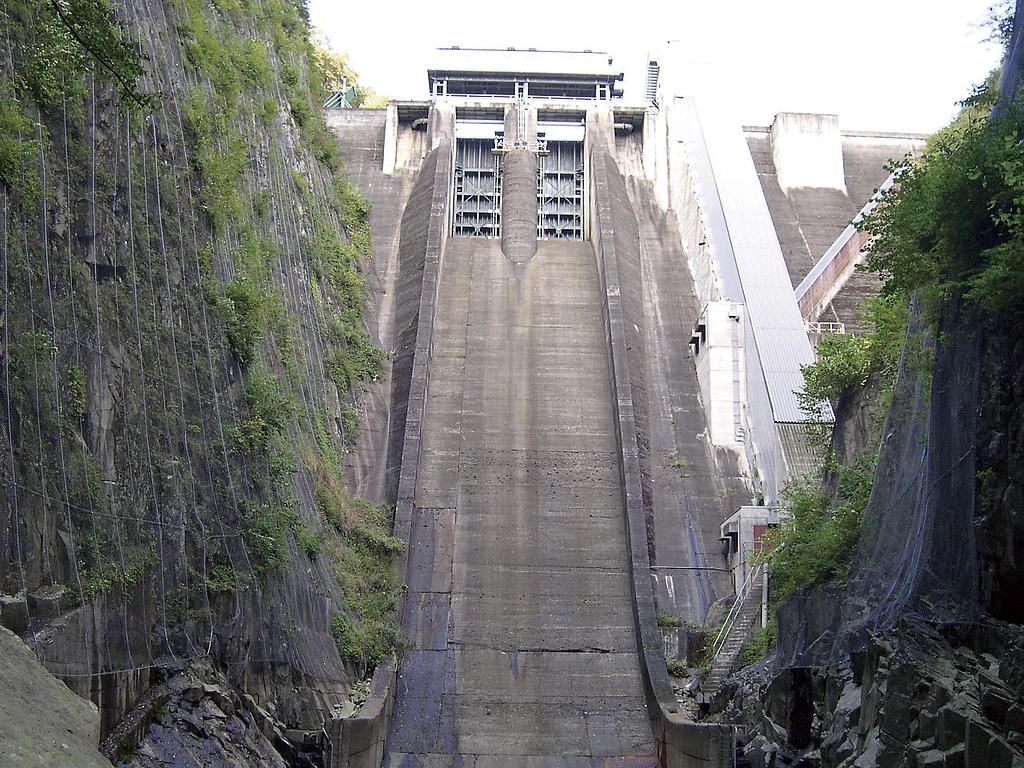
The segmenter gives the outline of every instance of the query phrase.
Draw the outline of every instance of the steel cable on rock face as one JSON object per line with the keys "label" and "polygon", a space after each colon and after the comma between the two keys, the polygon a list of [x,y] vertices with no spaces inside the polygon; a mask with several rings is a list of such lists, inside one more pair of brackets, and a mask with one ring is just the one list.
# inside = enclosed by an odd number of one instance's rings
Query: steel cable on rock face
{"label": "steel cable on rock face", "polygon": [[[71,514],[69,493],[63,445],[64,435],[63,413],[57,369],[57,349],[55,345],[51,354],[52,382],[57,425],[57,434],[56,439],[67,525],[71,554],[73,559],[71,566],[78,589],[80,601],[84,603],[84,592],[79,565],[79,557],[75,539],[74,522]],[[42,126],[42,114],[37,110],[37,135],[41,173],[40,216],[41,220],[44,275],[46,281],[49,312],[51,338],[56,346],[57,335],[49,254],[48,212],[46,190],[46,163],[43,149]],[[88,647],[88,626],[83,622],[82,627],[84,646]]]}
{"label": "steel cable on rock face", "polygon": [[[199,532],[199,563],[200,589],[203,596],[204,608],[210,615],[205,643],[207,654],[212,647],[213,631],[212,610],[207,589],[207,543],[208,533],[201,514],[191,446],[188,435],[188,427],[185,421],[185,392],[176,355],[176,369],[178,380],[184,447],[189,473],[192,513]],[[198,361],[193,340],[194,317],[190,307],[190,290],[183,290],[182,301],[186,325],[189,330],[187,337],[189,357],[192,368],[196,403],[203,403],[203,396],[198,373]],[[187,277],[184,265],[184,238],[181,199],[177,194],[175,209],[177,213],[178,241],[181,252],[181,272],[183,280]],[[171,299],[166,247],[162,246],[165,272],[165,288],[169,304]],[[185,575],[186,580],[185,591],[186,597],[193,592],[189,580],[191,570],[187,568]],[[201,411],[202,431],[205,442],[206,436],[206,416]],[[163,116],[165,134],[170,135],[164,110],[159,113]],[[152,126],[155,155],[157,144],[155,121]],[[206,455],[207,475],[210,475],[209,459]],[[161,240],[163,243],[163,229],[161,223]],[[202,295],[200,284],[198,294]],[[194,645],[189,637],[190,645]]]}
{"label": "steel cable on rock face", "polygon": [[[176,320],[173,307],[165,236],[163,222],[159,167],[158,144],[155,121],[148,115],[153,142],[154,184],[156,192],[157,220],[160,248],[164,271],[164,290],[169,318],[172,352],[177,383],[182,439],[189,476],[189,485],[194,510],[198,504],[198,497],[195,487],[194,469],[191,458],[187,425],[185,419],[185,397],[177,349],[177,341],[175,329]],[[183,509],[182,514],[182,524],[181,553],[185,594],[189,595],[189,570],[187,536]],[[193,651],[197,651],[190,635],[186,630],[183,635]]]}
{"label": "steel cable on rock face", "polygon": [[[184,392],[179,369],[178,374],[185,442],[186,457],[189,468],[193,515],[199,530],[199,557],[200,591],[203,601],[203,606],[209,616],[206,642],[206,654],[211,651],[214,635],[213,614],[207,587],[208,533],[200,509],[199,496],[196,489],[195,471],[187,436],[188,430],[184,423],[185,415]],[[182,297],[185,317],[189,331],[187,335],[189,355],[192,368],[196,402],[199,408],[203,442],[207,449],[202,452],[210,487],[214,488],[212,469],[210,465],[208,427],[202,387],[199,376],[199,365],[192,330],[195,323],[190,301],[193,292],[185,289]],[[185,268],[185,227],[183,221],[183,207],[179,185],[174,184],[174,193],[182,278],[187,282],[187,272]],[[192,197],[187,148],[175,90],[169,86],[166,90],[173,103],[178,120],[178,127],[185,159],[185,176],[189,189],[189,201]],[[152,30],[169,28],[167,17],[163,16],[162,25],[157,25],[151,4],[143,4],[147,18],[147,28]],[[197,271],[197,281],[196,286],[203,312],[203,331],[207,336],[201,274]],[[153,78],[159,71],[170,70],[173,63],[168,61],[165,49],[157,46],[162,62],[166,66],[153,68]],[[163,131],[168,137],[171,133],[166,108],[158,112],[163,121]],[[198,268],[198,250],[194,218],[193,214],[192,221],[192,236],[196,264]],[[157,145],[155,120],[153,124],[154,153]],[[167,271],[166,248],[164,248],[165,275]],[[186,580],[186,596],[191,594]],[[164,6],[160,4],[160,12],[165,14]],[[211,368],[211,389],[215,389],[213,382]],[[219,525],[223,537],[223,525]]]}
{"label": "steel cable on rock face", "polygon": [[[17,469],[12,429],[11,385],[10,372],[10,323],[6,320],[3,324],[4,330],[4,365],[6,410],[7,420],[6,424],[11,472],[11,493],[14,506],[12,517],[13,536],[22,592],[25,596],[25,606],[26,624],[29,632],[33,633],[33,620],[27,597],[28,585],[25,569],[25,557],[21,536],[22,521],[16,483]],[[0,189],[3,195],[3,242],[2,259],[4,267],[4,319],[10,318],[9,309],[9,253],[10,201],[6,186]],[[9,75],[13,75],[14,70],[9,25],[4,25],[6,62]],[[9,15],[5,0],[0,0],[0,4],[5,18]],[[25,520],[26,533],[29,526]]]}
{"label": "steel cable on rock face", "polygon": [[[45,521],[45,513],[50,507],[50,498],[47,492],[45,452],[43,446],[41,408],[40,404],[39,387],[38,360],[37,350],[33,349],[32,354],[33,381],[34,393],[33,400],[36,426],[39,475],[40,485],[43,496],[43,517]],[[41,539],[41,555],[45,558],[49,571],[50,584],[58,583],[53,570],[53,558],[49,551],[45,531]],[[30,306],[34,304],[34,299],[31,270],[25,275]],[[30,251],[27,229],[23,231],[23,252],[27,258]],[[33,340],[38,340],[34,313],[30,317],[30,329]],[[19,130],[18,140],[23,140]],[[26,602],[28,597],[26,593]]]}
{"label": "steel cable on rock face", "polygon": [[[122,574],[127,576],[128,570],[124,552],[124,543],[121,522],[129,517],[116,514],[118,494],[116,490],[106,487],[105,492],[112,511],[109,516],[114,522],[113,526],[119,562]],[[120,163],[121,132],[120,128],[121,114],[118,110],[118,126],[114,133],[115,139],[115,169],[112,187],[111,219],[116,221],[118,198],[118,171]],[[122,588],[121,602],[123,630],[126,654],[130,665],[135,664],[131,638],[129,631],[129,599]],[[120,292],[116,291],[113,294],[114,305],[113,320],[114,324],[113,337],[119,340],[125,337],[120,321],[122,310],[120,303]],[[131,148],[126,132],[124,143],[124,152],[127,180],[131,187]],[[137,455],[133,449],[134,443],[130,429],[126,428],[124,432],[125,456],[129,457]],[[117,261],[118,248],[116,243],[113,251],[114,273],[118,275],[119,265]],[[136,522],[140,527],[154,522],[137,517]],[[104,482],[105,486],[115,481],[109,479]],[[131,205],[130,190],[127,204]],[[102,517],[109,517],[102,513],[98,514]]]}
{"label": "steel cable on rock face", "polygon": [[[18,495],[17,471],[12,431],[11,385],[10,374],[10,322],[4,322],[4,365],[6,410],[7,420],[6,425],[11,471],[10,490],[13,506],[11,521],[22,591],[25,596],[25,604],[26,622],[29,633],[33,633],[33,623],[27,597],[27,581],[25,573],[24,556],[21,539],[21,529],[22,525]],[[9,195],[3,191],[3,254],[4,276],[4,318],[9,318],[8,290],[9,274],[8,245],[9,211]]]}
{"label": "steel cable on rock face", "polygon": [[[213,410],[215,423],[222,447],[224,443],[223,419],[215,376],[212,346],[209,331],[209,322],[205,301],[199,302]],[[202,267],[200,261],[195,209],[191,202],[195,197],[190,174],[186,174],[185,178],[188,194],[196,284],[201,287],[203,280]],[[225,547],[225,554],[235,579],[233,624],[241,617],[241,601],[240,594],[242,590],[241,578],[229,546]],[[171,91],[171,99],[174,106],[180,140],[187,168],[189,166],[188,153],[180,107],[176,93]],[[210,457],[211,440],[203,432],[206,445],[204,453],[210,489],[214,488],[215,484]],[[229,476],[229,492],[235,517],[240,518],[240,512],[230,479],[230,466],[226,465],[225,469]],[[212,649],[213,635],[212,610],[207,593],[206,601],[207,607],[211,609],[211,623],[208,647]],[[223,518],[216,516],[218,528],[225,537]],[[204,552],[203,572],[206,577],[206,564]],[[179,196],[179,212],[183,209]],[[198,368],[196,374],[198,387]]]}
{"label": "steel cable on rock face", "polygon": [[[216,426],[227,478],[229,496],[235,518],[241,520],[241,511],[228,456],[227,443],[224,432],[222,410],[214,372],[213,345],[209,332],[209,321],[206,310],[205,302],[200,302],[207,361]],[[201,285],[203,278],[199,255],[198,234],[195,227],[196,217],[195,207],[191,205],[194,195],[190,175],[186,174],[186,182],[189,192],[195,272],[197,284]],[[225,547],[225,553],[235,578],[235,609],[231,624],[240,621],[242,611],[241,596],[244,591],[239,570],[236,566],[230,547]],[[175,110],[179,135],[188,168],[187,143],[184,132],[180,106],[177,96],[172,90],[171,97]],[[239,537],[240,548],[247,566],[252,571],[244,538]],[[212,489],[213,481],[212,467],[207,458],[207,465]],[[224,532],[223,520],[218,516],[218,527]],[[258,604],[260,599],[259,585],[255,584]],[[211,623],[210,643],[212,647],[213,631]],[[224,350],[221,346],[221,356],[224,360]],[[248,661],[248,645],[246,651],[246,664]],[[189,12],[185,7],[186,18]]]}
{"label": "steel cable on rock face", "polygon": [[[301,246],[298,240],[298,224],[295,216],[294,207],[286,205],[279,197],[284,187],[284,180],[274,174],[276,164],[271,156],[268,138],[267,153],[269,188],[275,190],[274,203],[274,212],[287,211],[290,219],[291,227],[282,222],[285,233],[282,248],[289,274],[299,274],[293,255],[291,234],[295,233],[295,247],[301,251]],[[289,301],[290,308],[298,318],[303,316],[304,303],[295,285],[286,276],[282,278],[284,287],[283,294]],[[305,381],[301,379],[297,382],[299,392],[305,406],[306,415],[311,435],[315,435],[317,430],[314,416],[316,405],[311,392],[303,385]],[[297,324],[289,323],[289,339],[294,349],[307,349],[300,320]],[[314,380],[314,372],[310,367],[309,356],[303,353],[303,360],[306,370],[306,383]],[[283,151],[279,151],[278,158],[284,163]]]}
{"label": "steel cable on rock face", "polygon": [[[68,147],[67,108],[64,81],[64,75],[62,71],[62,91],[61,96],[66,188],[67,213],[70,222],[72,215],[72,188]],[[74,258],[73,256],[70,225],[66,239],[67,246],[69,298],[71,323],[73,335],[77,342],[79,338],[73,265]],[[74,354],[76,364],[81,366],[80,349],[76,343]]]}
{"label": "steel cable on rock face", "polygon": [[[138,294],[138,282],[137,278],[138,266],[135,250],[134,203],[132,196],[133,185],[129,181],[129,252],[131,264],[133,302],[135,321],[136,345],[139,356],[139,368],[141,380],[140,398],[143,412],[143,431],[145,438],[148,473],[154,513],[158,526],[158,548],[160,563],[160,587],[161,621],[165,644],[172,657],[176,658],[171,647],[167,628],[166,613],[166,602],[165,565],[163,557],[163,536],[162,517],[157,497],[155,477],[153,472],[152,449],[149,431],[149,419],[147,399],[147,374],[142,344],[141,324]],[[130,126],[131,122],[130,113],[127,113],[128,146],[131,146]],[[148,199],[146,205],[146,230],[148,235]],[[147,631],[147,651],[152,658],[152,650],[149,646]]]}

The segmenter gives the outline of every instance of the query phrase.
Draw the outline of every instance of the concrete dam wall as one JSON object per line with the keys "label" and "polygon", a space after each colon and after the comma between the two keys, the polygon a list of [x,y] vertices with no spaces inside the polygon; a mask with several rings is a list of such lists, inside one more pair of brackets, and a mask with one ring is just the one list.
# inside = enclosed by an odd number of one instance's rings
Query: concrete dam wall
{"label": "concrete dam wall", "polygon": [[[699,624],[714,596],[701,572],[717,544],[717,524],[726,516],[723,500],[736,493],[735,467],[723,468],[701,437],[706,431],[691,360],[678,360],[682,373],[670,377],[661,370],[685,329],[669,337],[660,330],[671,299],[652,292],[652,270],[669,271],[676,235],[633,212],[654,206],[637,163],[617,164],[609,116],[588,114],[587,172],[589,240],[536,240],[536,211],[516,218],[513,206],[533,205],[534,193],[502,196],[502,238],[448,238],[453,145],[435,109],[415,183],[408,182],[400,235],[380,257],[395,260],[394,335],[388,496],[396,500],[395,535],[409,542],[399,567],[407,580],[401,620],[411,642],[396,666],[380,668],[362,714],[333,724],[334,766],[637,765],[707,766],[732,764],[732,729],[688,723],[678,712],[665,669],[663,638],[654,619],[660,608]],[[674,485],[664,478],[674,457],[684,457],[690,471]],[[691,282],[683,282],[685,307],[695,303]],[[674,404],[689,400],[698,408],[685,415]],[[512,222],[516,238],[511,250],[504,228]]]}
{"label": "concrete dam wall", "polygon": [[400,666],[388,747],[392,765],[402,765],[409,754],[426,763],[440,755],[505,757],[518,766],[527,758],[565,756],[565,765],[590,765],[590,757],[631,756],[640,764],[658,764],[637,655],[618,464],[597,271],[590,244],[541,243],[535,258],[523,266],[507,260],[494,240],[450,240],[446,250],[439,298],[411,542],[407,623],[416,645]]}

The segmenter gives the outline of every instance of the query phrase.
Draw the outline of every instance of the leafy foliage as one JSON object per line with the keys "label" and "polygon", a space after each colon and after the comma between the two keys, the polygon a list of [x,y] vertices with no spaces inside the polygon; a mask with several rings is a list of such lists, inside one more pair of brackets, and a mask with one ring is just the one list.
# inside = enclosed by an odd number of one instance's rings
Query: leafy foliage
{"label": "leafy foliage", "polygon": [[[117,27],[110,4],[103,0],[9,0],[0,12],[0,24],[16,32],[8,38],[15,49],[13,54],[18,63],[13,84],[18,95],[29,96],[42,106],[58,104],[64,96],[76,97],[82,93],[81,75],[91,72],[116,83],[122,96],[144,107],[151,106],[151,98],[138,90],[136,83],[143,73],[143,59],[136,50],[135,46]],[[32,29],[31,35],[23,37],[15,33],[20,29]]]}
{"label": "leafy foliage", "polygon": [[776,646],[776,623],[773,616],[764,627],[757,628],[751,636],[747,638],[740,650],[740,663],[745,666],[756,663],[765,657]]}
{"label": "leafy foliage", "polygon": [[932,137],[922,157],[899,164],[900,182],[861,225],[873,236],[867,262],[869,268],[882,274],[884,296],[921,295],[932,314],[952,296],[964,294],[989,314],[1018,313],[1024,306],[1024,122],[1019,110],[1010,109],[1005,116],[990,120],[985,99],[977,99],[964,109],[956,121]]}
{"label": "leafy foliage", "polygon": [[670,659],[666,661],[666,667],[669,675],[675,677],[685,677],[687,673],[686,663],[679,659]]}
{"label": "leafy foliage", "polygon": [[380,107],[386,105],[386,100],[371,89],[359,84],[357,74],[351,67],[347,54],[332,50],[324,39],[314,41],[312,59],[311,88],[321,102],[328,94],[351,86],[355,88],[355,98],[350,106],[370,108]]}
{"label": "leafy foliage", "polygon": [[243,398],[246,409],[246,416],[231,432],[237,450],[246,453],[266,450],[269,446],[272,438],[283,433],[291,417],[291,407],[289,401],[281,394],[277,380],[273,377],[265,374],[252,374],[246,382],[243,393]]}
{"label": "leafy foliage", "polygon": [[264,307],[267,302],[266,293],[250,279],[240,278],[227,283],[224,288],[225,294],[222,307],[224,315],[228,340],[232,351],[242,365],[248,365],[253,359],[264,334],[266,324]]}
{"label": "leafy foliage", "polygon": [[845,576],[859,537],[860,526],[871,492],[876,457],[866,457],[848,467],[833,467],[838,474],[838,492],[833,500],[823,489],[819,478],[808,478],[791,482],[784,491],[785,507],[790,517],[770,536],[767,556],[771,566],[773,601],[784,601],[802,587],[820,583],[833,578]]}
{"label": "leafy foliage", "polygon": [[821,339],[817,348],[817,358],[814,364],[802,366],[804,381],[803,391],[796,393],[803,412],[811,414],[816,413],[819,402],[834,400],[849,388],[864,385],[870,371],[872,359],[870,339],[850,334],[828,334]]}
{"label": "leafy foliage", "polygon": [[81,51],[116,81],[123,95],[144,107],[149,105],[149,99],[136,91],[136,83],[143,73],[142,61],[133,44],[118,32],[110,6],[105,0],[49,0],[49,6],[70,37],[81,47]]}
{"label": "leafy foliage", "polygon": [[250,565],[253,573],[261,577],[283,566],[288,560],[287,540],[289,532],[297,525],[297,516],[294,507],[288,504],[268,503],[255,505],[246,503],[244,507],[245,524],[243,531]]}
{"label": "leafy foliage", "polygon": [[23,210],[34,212],[39,204],[40,190],[40,183],[37,165],[40,149],[40,144],[36,137],[37,125],[22,113],[21,106],[16,100],[0,97],[0,184],[14,192]]}
{"label": "leafy foliage", "polygon": [[335,615],[331,625],[342,659],[370,669],[385,659],[403,639],[395,617],[398,595],[397,584],[391,566],[393,556],[405,550],[404,543],[390,534],[391,511],[362,499],[349,498],[341,486],[340,476],[327,465],[317,462],[314,467],[316,473],[315,496],[327,522],[339,536],[329,538],[325,545],[332,567],[343,588],[344,599],[342,610]]}

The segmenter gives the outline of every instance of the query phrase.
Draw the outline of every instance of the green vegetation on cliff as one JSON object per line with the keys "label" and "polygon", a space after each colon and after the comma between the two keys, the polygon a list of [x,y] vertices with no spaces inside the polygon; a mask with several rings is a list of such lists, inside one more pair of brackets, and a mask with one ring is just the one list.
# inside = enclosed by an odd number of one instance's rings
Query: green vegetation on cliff
{"label": "green vegetation on cliff", "polygon": [[955,122],[932,136],[923,155],[898,164],[899,182],[861,226],[872,235],[867,267],[882,274],[884,296],[920,295],[934,314],[944,302],[962,295],[988,313],[1019,313],[1024,306],[1024,115],[1014,106],[997,119],[989,116],[995,100],[995,75],[969,100]]}
{"label": "green vegetation on cliff", "polygon": [[[804,368],[805,387],[799,395],[804,410],[813,414],[822,400],[853,405],[870,377],[881,394],[882,407],[875,415],[884,419],[901,361],[911,370],[930,374],[933,358],[921,338],[907,337],[908,303],[916,296],[930,322],[927,333],[937,333],[937,321],[950,302],[957,301],[983,322],[1015,323],[1024,311],[1024,115],[1012,106],[993,119],[997,72],[967,100],[957,120],[930,138],[924,153],[892,165],[900,180],[860,226],[872,235],[866,266],[883,277],[882,295],[867,302],[864,312],[872,331],[862,336],[838,335],[825,337],[818,346],[816,363]],[[781,602],[803,587],[844,578],[856,548],[873,481],[875,456],[849,456],[844,467],[827,451],[820,475],[794,481],[785,490],[785,506],[790,516],[778,530],[767,558],[771,567],[772,601]],[[747,648],[747,661],[767,649],[767,632]]]}
{"label": "green vegetation on cliff", "polygon": [[[157,654],[205,647],[219,607],[253,590],[283,612],[268,619],[292,633],[302,613],[282,603],[286,579],[330,600],[344,658],[362,666],[385,657],[398,637],[393,615],[398,593],[390,562],[400,545],[390,537],[390,510],[347,496],[342,458],[358,439],[360,392],[378,376],[384,358],[363,324],[366,261],[372,254],[368,204],[348,180],[319,106],[342,61],[314,45],[304,6],[294,0],[143,0],[114,7],[101,0],[5,0],[0,9],[6,32],[0,64],[0,184],[4,269],[2,471],[11,509],[0,538],[19,543],[2,551],[0,593],[21,594],[63,583],[79,602],[151,600]],[[145,649],[120,649],[137,661]]]}
{"label": "green vegetation on cliff", "polygon": [[861,522],[870,497],[876,457],[860,457],[852,466],[831,465],[830,469],[837,478],[837,491],[833,494],[824,489],[820,475],[793,481],[784,492],[787,518],[774,534],[769,555],[773,602],[781,602],[794,594],[799,588],[845,576],[858,539]]}

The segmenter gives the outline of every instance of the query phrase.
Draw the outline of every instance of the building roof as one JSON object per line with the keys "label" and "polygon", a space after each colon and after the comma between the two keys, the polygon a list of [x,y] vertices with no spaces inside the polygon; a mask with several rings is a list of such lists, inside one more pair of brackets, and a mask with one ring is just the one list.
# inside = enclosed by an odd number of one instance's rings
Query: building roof
{"label": "building roof", "polygon": [[434,52],[428,71],[428,82],[431,87],[436,80],[447,80],[447,94],[452,95],[473,95],[509,96],[514,94],[514,83],[529,82],[531,95],[558,98],[594,98],[596,84],[608,86],[611,97],[621,97],[622,92],[619,84],[624,74],[615,68],[613,57],[605,52],[583,51],[562,51],[527,49],[486,49],[453,47],[439,49]]}

